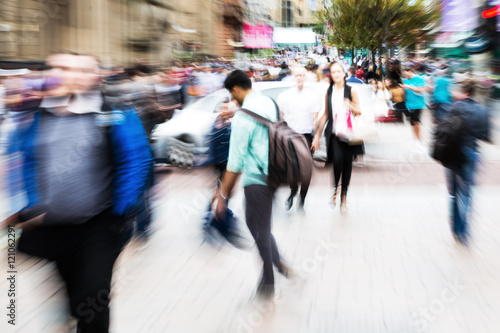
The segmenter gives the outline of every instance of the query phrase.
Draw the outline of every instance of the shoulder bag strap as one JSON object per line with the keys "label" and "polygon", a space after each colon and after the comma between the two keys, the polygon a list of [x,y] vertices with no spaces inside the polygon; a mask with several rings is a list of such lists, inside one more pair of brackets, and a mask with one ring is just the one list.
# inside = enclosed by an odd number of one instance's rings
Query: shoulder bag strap
{"label": "shoulder bag strap", "polygon": [[351,93],[352,87],[346,84],[344,90],[344,98],[346,98],[350,100],[351,102],[352,100],[352,95]]}
{"label": "shoulder bag strap", "polygon": [[239,108],[238,111],[241,111],[250,116],[256,120],[260,123],[265,126],[268,126],[273,123],[273,122],[268,119],[249,110],[244,108]]}

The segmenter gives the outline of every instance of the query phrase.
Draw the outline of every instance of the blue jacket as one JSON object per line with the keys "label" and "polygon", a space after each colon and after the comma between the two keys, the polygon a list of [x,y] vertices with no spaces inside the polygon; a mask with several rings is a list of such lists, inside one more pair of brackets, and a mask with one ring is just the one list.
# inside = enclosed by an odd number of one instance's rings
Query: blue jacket
{"label": "blue jacket", "polygon": [[[130,108],[121,110],[113,109],[108,135],[112,152],[113,162],[113,183],[112,212],[118,216],[125,217],[133,212],[142,199],[144,191],[150,184],[153,168],[151,149],[145,132],[138,116],[134,110]],[[7,149],[9,165],[8,169],[9,179],[22,179],[23,186],[11,186],[11,188],[23,188],[28,204],[21,211],[38,205],[41,201],[36,175],[37,171],[35,156],[36,148],[34,144],[37,133],[37,125],[40,118],[40,110],[19,116],[24,119],[17,121],[17,125],[10,136]],[[22,168],[15,167],[22,162]],[[20,193],[10,193],[11,195]]]}
{"label": "blue jacket", "polygon": [[346,82],[351,83],[356,83],[363,84],[363,81],[359,79],[354,76],[350,76],[346,81]]}
{"label": "blue jacket", "polygon": [[471,98],[467,98],[462,101],[456,102],[450,107],[460,112],[462,118],[465,122],[466,125],[463,133],[462,142],[463,145],[477,150],[478,145],[477,141],[480,140],[488,142],[491,142],[491,126],[490,117],[491,119],[490,109],[486,108],[475,101]]}

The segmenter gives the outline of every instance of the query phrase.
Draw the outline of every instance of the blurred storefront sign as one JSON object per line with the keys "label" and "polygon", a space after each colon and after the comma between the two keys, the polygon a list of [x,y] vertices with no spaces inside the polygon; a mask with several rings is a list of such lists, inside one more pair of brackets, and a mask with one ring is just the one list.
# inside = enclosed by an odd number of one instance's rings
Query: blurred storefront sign
{"label": "blurred storefront sign", "polygon": [[485,51],[490,46],[491,40],[489,36],[483,33],[484,34],[476,35],[478,36],[473,36],[466,41],[465,46],[468,52],[471,53],[480,53]]}
{"label": "blurred storefront sign", "polygon": [[468,38],[473,35],[473,32],[443,32],[436,37],[432,47],[437,48],[453,48],[460,47],[464,42]]}
{"label": "blurred storefront sign", "polygon": [[457,58],[461,59],[468,58],[467,51],[465,48],[465,41],[473,35],[473,30],[468,32],[444,32],[437,36],[433,44],[431,44],[431,48],[435,50],[436,57],[441,58]]}
{"label": "blurred storefront sign", "polygon": [[316,35],[311,28],[275,28],[273,36],[273,40],[275,44],[291,45],[312,44],[317,44]]}
{"label": "blurred storefront sign", "polygon": [[500,0],[490,0],[488,3],[489,6],[494,6],[494,7],[482,13],[484,18],[488,18],[496,16],[497,20],[497,31],[499,31],[500,33]]}
{"label": "blurred storefront sign", "polygon": [[269,49],[273,47],[273,28],[269,26],[261,25],[254,26],[243,23],[242,42],[246,48],[258,48]]}
{"label": "blurred storefront sign", "polygon": [[441,31],[446,32],[461,32],[470,31],[476,28],[478,24],[478,15],[474,14],[475,9],[471,0],[443,0],[443,6],[441,26]]}

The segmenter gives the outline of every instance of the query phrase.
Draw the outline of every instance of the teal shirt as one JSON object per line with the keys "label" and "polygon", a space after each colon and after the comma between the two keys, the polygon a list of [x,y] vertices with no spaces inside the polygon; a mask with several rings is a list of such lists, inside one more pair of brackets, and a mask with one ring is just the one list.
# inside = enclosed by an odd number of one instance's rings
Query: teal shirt
{"label": "teal shirt", "polygon": [[449,79],[445,77],[440,77],[436,79],[435,84],[435,88],[433,96],[434,103],[452,103],[451,94],[451,84],[450,79]]}
{"label": "teal shirt", "polygon": [[[232,120],[229,153],[227,168],[228,172],[243,173],[243,186],[254,185],[267,185],[269,145],[269,141],[268,128],[260,124],[250,116],[242,112],[237,112]],[[242,107],[269,119],[273,122],[277,120],[277,112],[275,104],[269,97],[265,96],[258,92],[252,92],[245,97]]]}
{"label": "teal shirt", "polygon": [[[425,108],[425,103],[424,94],[415,92],[410,89],[406,89],[406,100],[405,104],[407,109],[412,110],[416,110]],[[411,79],[406,79],[402,82],[406,85],[417,87],[425,87],[425,80],[421,77],[416,75]]]}

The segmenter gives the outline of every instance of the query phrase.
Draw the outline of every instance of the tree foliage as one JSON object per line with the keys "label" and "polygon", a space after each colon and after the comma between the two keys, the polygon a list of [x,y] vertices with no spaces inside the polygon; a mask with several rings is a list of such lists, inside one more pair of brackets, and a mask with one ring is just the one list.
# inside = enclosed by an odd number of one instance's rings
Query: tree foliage
{"label": "tree foliage", "polygon": [[327,26],[330,43],[343,48],[367,48],[371,50],[398,45],[402,47],[414,44],[427,38],[439,22],[441,1],[436,0],[331,0],[331,6],[325,8],[317,14],[318,22]]}

